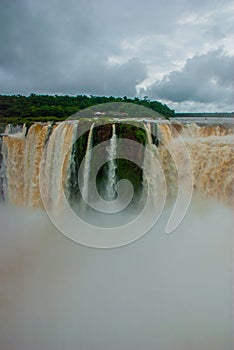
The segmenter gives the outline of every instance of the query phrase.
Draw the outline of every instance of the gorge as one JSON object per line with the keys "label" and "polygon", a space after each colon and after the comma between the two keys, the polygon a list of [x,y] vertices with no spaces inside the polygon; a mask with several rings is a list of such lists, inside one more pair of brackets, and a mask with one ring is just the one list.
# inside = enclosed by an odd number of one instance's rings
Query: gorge
{"label": "gorge", "polygon": [[[0,198],[0,336],[2,349],[21,350],[41,349],[60,350],[117,350],[121,349],[140,350],[144,348],[148,350],[231,350],[233,342],[232,336],[233,322],[232,308],[233,302],[232,276],[233,238],[233,127],[232,120],[206,121],[146,119],[142,117],[132,120],[121,118],[68,120],[61,123],[35,123],[29,128],[8,126],[0,138]],[[134,240],[133,234],[135,230],[144,231],[148,220],[152,220],[146,234],[134,242],[115,249],[95,249],[75,243],[63,236],[53,220],[65,221],[64,208],[68,203],[73,212],[92,227],[96,225],[97,241],[102,233],[98,227],[105,228],[107,236],[117,226]],[[179,198],[181,204],[187,200],[189,205],[183,207],[184,213],[183,218],[171,234],[165,234],[165,228]],[[146,205],[149,212],[141,216]],[[82,230],[82,226],[77,226],[76,231]],[[154,221],[155,212],[159,219]],[[192,191],[192,198],[186,195]]]}

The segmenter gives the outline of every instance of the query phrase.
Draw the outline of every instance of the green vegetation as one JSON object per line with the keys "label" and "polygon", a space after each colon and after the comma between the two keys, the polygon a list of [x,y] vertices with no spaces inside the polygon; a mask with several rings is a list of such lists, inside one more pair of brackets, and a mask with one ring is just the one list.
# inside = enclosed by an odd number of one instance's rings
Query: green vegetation
{"label": "green vegetation", "polygon": [[[80,111],[97,105],[116,102],[129,103],[148,108],[152,110],[155,114],[158,113],[166,118],[174,117],[174,111],[168,108],[169,107],[157,101],[150,101],[146,95],[143,99],[136,98],[132,99],[124,97],[88,96],[83,95],[71,96],[66,95],[64,96],[40,95],[32,94],[28,96],[16,95],[9,96],[7,95],[0,95],[0,120],[2,124],[12,123],[13,124],[19,124],[26,123],[28,126],[35,122],[58,121],[62,121],[74,114]],[[126,105],[126,110],[121,103],[118,112],[125,112],[129,116],[137,116],[133,113],[136,113],[131,105]],[[109,107],[107,106],[106,114],[112,116],[116,112],[109,112]],[[98,106],[93,109],[93,116],[95,111],[98,111]]]}
{"label": "green vegetation", "polygon": [[131,124],[123,123],[116,123],[116,132],[119,138],[128,138],[140,143],[144,145],[145,145],[146,141],[146,136],[143,123],[138,125],[133,125],[135,124],[131,122]]}

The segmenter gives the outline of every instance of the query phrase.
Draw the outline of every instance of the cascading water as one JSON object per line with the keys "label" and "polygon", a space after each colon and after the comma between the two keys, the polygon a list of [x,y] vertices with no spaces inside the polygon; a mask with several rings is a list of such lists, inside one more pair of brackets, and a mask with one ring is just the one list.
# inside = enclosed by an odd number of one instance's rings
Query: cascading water
{"label": "cascading water", "polygon": [[152,210],[156,210],[157,204],[163,200],[163,195],[165,192],[165,185],[162,176],[162,172],[160,164],[160,157],[159,150],[153,142],[151,130],[151,123],[145,124],[145,128],[147,144],[145,149],[145,153],[143,167],[143,189],[144,197],[152,194],[151,199],[151,206]]}
{"label": "cascading water", "polygon": [[214,198],[229,205],[234,205],[234,183],[233,179],[234,169],[234,140],[233,135],[218,136],[214,135],[215,136],[193,138],[184,136],[184,140],[190,155],[193,169],[193,180],[194,190],[203,197],[210,198]]}
{"label": "cascading water", "polygon": [[82,181],[82,195],[85,201],[89,200],[88,199],[89,193],[89,182],[91,167],[91,155],[92,145],[93,133],[94,123],[93,123],[90,128],[87,144],[84,162]]}
{"label": "cascading water", "polygon": [[52,130],[50,124],[42,124],[38,123],[30,126],[27,136],[21,131],[14,134],[9,133],[8,136],[3,136],[2,155],[3,153],[4,174],[2,174],[2,178],[5,176],[7,180],[7,187],[4,191],[7,195],[10,203],[17,205],[22,205],[32,207],[41,207],[41,198],[39,178],[41,167],[42,166],[41,186],[47,200],[50,201],[51,205],[57,208],[59,204],[59,200],[62,189],[61,184],[68,182],[66,178],[68,165],[70,158],[70,154],[69,150],[72,144],[72,139],[76,125],[66,124],[58,124],[54,126]]}
{"label": "cascading water", "polygon": [[24,155],[25,139],[21,137],[19,138],[14,135],[11,138],[10,134],[9,136],[4,136],[3,139],[2,151],[6,174],[5,174],[7,181],[7,197],[10,203],[17,205],[25,205],[24,198]]}
{"label": "cascading water", "polygon": [[[141,160],[148,179],[149,192],[160,200],[160,164],[168,186],[167,192],[174,191],[177,181],[176,160],[185,171],[186,166],[180,153],[178,133],[182,136],[192,162],[194,188],[199,195],[216,199],[228,205],[205,199],[194,198],[180,226],[172,235],[165,235],[165,228],[170,209],[167,205],[157,224],[151,227],[147,235],[122,249],[106,250],[91,249],[72,242],[59,234],[54,221],[52,225],[44,211],[15,208],[13,204],[35,207],[42,206],[40,188],[51,208],[60,215],[63,202],[63,189],[68,199],[76,189],[72,182],[77,180],[78,165],[84,153],[91,149],[91,136],[95,145],[99,140],[98,132],[90,132],[90,145],[85,145],[86,134],[79,144],[74,142],[81,123],[35,124],[29,128],[26,136],[21,133],[2,136],[2,158],[0,164],[1,192],[13,206],[1,204],[0,213],[0,306],[0,336],[2,349],[22,350],[43,349],[57,350],[82,348],[93,350],[120,349],[139,350],[144,348],[148,350],[163,349],[183,350],[194,349],[231,350],[233,324],[230,315],[232,295],[231,285],[232,243],[232,230],[233,226],[231,206],[233,202],[233,135],[230,127],[204,126],[176,123],[177,135],[170,122],[151,121],[146,126],[143,145],[147,144],[149,152],[142,152]],[[108,175],[115,187],[119,162],[112,162],[116,156],[116,138],[122,129],[116,124],[112,129],[111,147],[101,149],[109,161]],[[120,228],[119,235],[133,232],[132,226],[128,227],[129,213],[121,212],[114,225]],[[112,230],[98,217],[97,226],[102,227],[107,239],[112,239]],[[110,121],[101,131],[101,140],[110,138]],[[153,145],[151,134],[157,125],[158,148]],[[87,237],[87,230],[81,225],[74,225],[79,234]],[[87,159],[87,173],[96,159]],[[139,222],[139,229],[143,230],[148,218],[144,216],[144,221]],[[128,127],[121,125],[132,140]],[[129,156],[137,149],[133,148],[126,151]],[[175,154],[174,163],[170,154],[172,148]],[[71,221],[67,220],[69,230],[72,226]],[[111,222],[115,215],[108,215]],[[105,173],[101,167],[100,177]],[[98,180],[105,182],[106,176]],[[66,215],[61,216],[61,223]],[[129,232],[124,231],[124,224]]]}
{"label": "cascading water", "polygon": [[[1,182],[1,200],[8,198],[9,202],[15,205],[21,205],[33,207],[38,207],[42,206],[40,193],[39,174],[41,168],[41,187],[50,206],[57,210],[61,205],[63,189],[68,199],[72,193],[74,174],[72,179],[71,172],[77,172],[74,166],[75,162],[75,152],[72,152],[72,146],[77,130],[77,122],[64,122],[53,125],[37,123],[31,126],[25,136],[26,129],[12,129],[9,125],[1,138],[1,151],[2,157],[0,170]],[[177,188],[177,173],[176,166],[167,148],[168,145],[176,150],[178,146],[178,134],[180,134],[190,155],[192,164],[194,189],[203,196],[216,198],[228,204],[233,204],[233,129],[230,125],[203,125],[163,122],[151,121],[146,128],[147,142],[157,163],[148,154],[144,161],[144,168],[149,170],[150,187],[153,192],[159,192],[157,171],[160,163],[167,183],[167,192],[175,195]],[[106,200],[113,201],[116,197],[117,169],[116,157],[117,153],[117,144],[116,125],[113,123],[110,144],[107,148],[107,164],[103,195]],[[83,179],[83,190],[86,196],[88,192],[91,157],[90,151],[92,147],[93,127],[92,124],[89,134],[85,158],[85,169]],[[158,147],[153,144],[150,130],[152,126],[157,128],[157,136],[160,141]],[[178,160],[180,157],[180,151],[178,147]]]}
{"label": "cascading water", "polygon": [[5,201],[7,196],[7,183],[5,166],[2,151],[2,139],[0,136],[0,202]]}
{"label": "cascading water", "polygon": [[46,139],[50,129],[50,124],[44,125],[39,124],[35,124],[30,127],[27,136],[25,140],[24,151],[24,163],[23,176],[24,188],[23,192],[24,198],[24,203],[31,207],[40,207],[41,205],[40,191],[39,182],[39,176],[41,161],[46,141]]}
{"label": "cascading water", "polygon": [[105,196],[106,200],[111,201],[113,201],[116,197],[116,185],[117,181],[116,172],[117,166],[116,162],[117,150],[117,141],[116,128],[114,123],[112,126],[112,136],[110,140],[110,144],[108,148],[107,147],[108,159],[107,182]]}
{"label": "cascading water", "polygon": [[11,203],[17,205],[25,205],[31,207],[37,207],[41,206],[41,200],[39,184],[39,173],[42,155],[45,143],[45,139],[48,132],[49,124],[45,125],[39,124],[34,124],[29,130],[26,139],[25,136],[25,130],[16,132],[15,134],[8,133],[8,136],[3,136],[3,150],[2,148],[6,172],[8,198]]}
{"label": "cascading water", "polygon": [[[52,132],[45,149],[42,160],[41,183],[41,188],[43,192],[45,201],[50,209],[54,211],[61,210],[63,205],[63,195],[70,174],[69,169],[70,169],[72,148],[73,143],[76,133],[76,129],[77,125],[68,123],[62,123],[54,125]],[[69,193],[65,194],[69,197]]]}

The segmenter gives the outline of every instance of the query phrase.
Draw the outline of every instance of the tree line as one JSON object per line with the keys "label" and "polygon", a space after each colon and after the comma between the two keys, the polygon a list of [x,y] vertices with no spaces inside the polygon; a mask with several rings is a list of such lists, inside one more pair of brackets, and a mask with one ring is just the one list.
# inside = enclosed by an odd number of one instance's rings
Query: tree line
{"label": "tree line", "polygon": [[0,122],[3,124],[9,123],[16,124],[26,123],[30,124],[37,121],[45,122],[48,121],[61,121],[82,110],[96,105],[113,102],[128,102],[148,108],[168,119],[174,116],[174,110],[172,110],[166,105],[154,100],[150,101],[146,95],[143,99],[136,98],[120,97],[93,96],[93,95],[88,96],[84,95],[71,96],[65,95],[42,95],[32,94],[28,96],[18,95],[0,95]]}

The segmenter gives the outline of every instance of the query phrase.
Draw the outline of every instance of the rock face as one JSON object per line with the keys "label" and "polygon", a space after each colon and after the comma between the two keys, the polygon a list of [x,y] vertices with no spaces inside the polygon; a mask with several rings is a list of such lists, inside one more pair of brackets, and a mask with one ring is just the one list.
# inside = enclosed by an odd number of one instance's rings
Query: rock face
{"label": "rock face", "polygon": [[99,144],[111,138],[112,134],[112,124],[107,124],[103,126],[99,126],[94,129],[96,129],[94,135],[94,145],[95,143]]}

